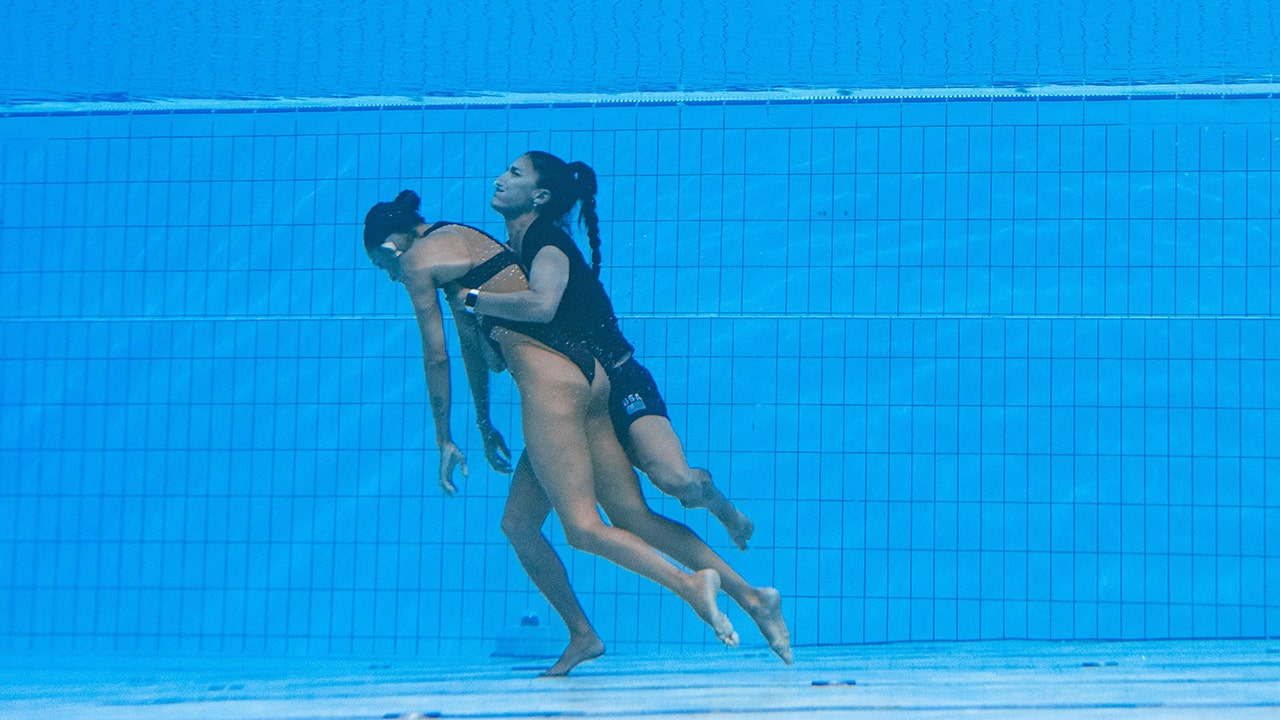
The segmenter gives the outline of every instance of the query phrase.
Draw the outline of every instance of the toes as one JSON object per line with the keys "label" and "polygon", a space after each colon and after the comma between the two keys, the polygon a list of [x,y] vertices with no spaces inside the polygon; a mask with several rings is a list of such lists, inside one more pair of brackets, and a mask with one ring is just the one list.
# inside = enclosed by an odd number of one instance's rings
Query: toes
{"label": "toes", "polygon": [[740,643],[739,635],[729,622],[727,616],[723,616],[723,622],[713,626],[717,638],[725,645],[729,647],[738,647]]}
{"label": "toes", "polygon": [[737,517],[737,521],[730,532],[731,538],[737,547],[742,551],[747,550],[749,542],[754,533],[754,524],[744,515],[738,512]]}

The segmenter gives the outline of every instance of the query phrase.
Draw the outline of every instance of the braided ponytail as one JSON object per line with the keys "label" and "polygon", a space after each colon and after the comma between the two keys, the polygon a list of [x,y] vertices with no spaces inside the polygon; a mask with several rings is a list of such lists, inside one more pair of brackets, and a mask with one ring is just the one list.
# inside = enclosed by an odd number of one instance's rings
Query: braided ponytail
{"label": "braided ponytail", "polygon": [[596,209],[597,178],[593,168],[580,161],[566,163],[554,155],[541,151],[529,151],[525,155],[530,161],[537,176],[537,187],[550,191],[551,198],[538,209],[539,216],[546,217],[567,230],[566,217],[576,203],[580,205],[580,221],[585,225],[591,249],[592,267],[598,277],[601,267],[599,221]]}
{"label": "braided ponytail", "polygon": [[598,188],[596,176],[593,170],[587,165],[579,161],[575,161],[567,166],[576,179],[580,209],[580,221],[585,225],[591,250],[592,268],[598,278],[601,270],[602,258],[600,249],[601,245],[599,230],[599,219],[596,210],[596,195]]}

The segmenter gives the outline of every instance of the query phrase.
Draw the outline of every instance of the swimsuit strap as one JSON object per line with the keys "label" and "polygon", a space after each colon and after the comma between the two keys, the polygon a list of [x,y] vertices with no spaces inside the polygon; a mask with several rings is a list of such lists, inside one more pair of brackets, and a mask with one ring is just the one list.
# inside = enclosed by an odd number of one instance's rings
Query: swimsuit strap
{"label": "swimsuit strap", "polygon": [[506,268],[518,263],[515,255],[509,250],[503,249],[487,260],[474,267],[456,281],[464,288],[478,288]]}

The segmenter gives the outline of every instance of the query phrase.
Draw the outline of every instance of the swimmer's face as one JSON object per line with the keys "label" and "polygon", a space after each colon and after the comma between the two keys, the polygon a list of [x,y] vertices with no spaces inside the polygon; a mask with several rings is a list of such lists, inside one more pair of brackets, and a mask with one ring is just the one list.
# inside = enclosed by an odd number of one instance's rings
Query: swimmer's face
{"label": "swimmer's face", "polygon": [[511,163],[507,170],[495,180],[495,191],[490,205],[505,217],[515,217],[534,210],[550,198],[550,193],[546,190],[537,187],[538,179],[532,163],[527,156],[521,156]]}

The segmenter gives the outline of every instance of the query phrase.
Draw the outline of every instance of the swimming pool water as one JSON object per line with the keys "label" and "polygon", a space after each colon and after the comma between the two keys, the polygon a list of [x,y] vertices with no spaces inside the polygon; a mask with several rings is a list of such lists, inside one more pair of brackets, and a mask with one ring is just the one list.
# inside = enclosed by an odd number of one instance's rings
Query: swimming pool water
{"label": "swimming pool water", "polygon": [[[590,163],[600,174],[606,279],[627,333],[660,383],[694,464],[705,465],[758,524],[752,550],[738,554],[716,524],[649,489],[655,508],[689,523],[754,583],[778,585],[797,645],[915,640],[1260,637],[1280,633],[1280,179],[1277,12],[1271,3],[897,5],[790,1],[734,5],[650,1],[604,5],[438,3],[400,10],[346,3],[177,7],[93,2],[70,14],[35,6],[9,7],[0,29],[0,391],[0,652],[481,653],[531,611],[560,631],[497,528],[508,480],[487,470],[461,395],[453,424],[473,471],[453,501],[438,496],[418,338],[404,294],[368,265],[357,239],[366,208],[408,186],[422,194],[425,214],[502,230],[487,204],[492,180],[513,156],[536,147]],[[694,615],[651,583],[569,550],[554,523],[548,525],[590,616],[615,652],[714,645]],[[505,376],[494,384],[494,418],[519,449],[518,399]],[[737,609],[729,612],[748,643],[760,642]]]}
{"label": "swimming pool water", "polygon": [[1274,83],[1280,63],[1280,12],[1268,0],[1132,2],[1121,0],[1065,1],[961,0],[939,4],[836,0],[749,0],[733,3],[672,0],[572,3],[532,0],[515,5],[482,1],[393,5],[347,0],[294,3],[253,0],[232,5],[85,0],[72,13],[53,5],[8,3],[0,36],[0,106],[33,101],[109,101],[181,99],[348,98],[356,96],[456,97],[511,93],[588,93],[754,91],[780,88],[857,90],[895,88]]}
{"label": "swimming pool water", "polygon": [[[980,638],[1153,638],[1273,636],[1280,622],[1280,372],[1276,248],[1277,99],[1271,97],[659,104],[21,115],[0,119],[4,246],[0,307],[0,467],[0,646],[7,651],[87,650],[339,653],[485,651],[529,610],[550,619],[497,529],[507,479],[488,471],[464,409],[453,422],[473,467],[458,499],[438,496],[416,332],[405,297],[367,264],[356,242],[365,208],[407,186],[422,192],[425,213],[501,230],[487,204],[491,180],[512,156],[533,147],[588,161],[600,172],[606,283],[640,355],[659,379],[694,464],[706,465],[758,523],[753,549],[738,554],[718,526],[649,490],[656,507],[691,524],[752,581],[780,587],[796,644]],[[709,642],[697,618],[651,583],[570,551],[549,525],[600,633],[619,651]],[[505,377],[495,384],[495,418],[519,448],[516,396]]]}

